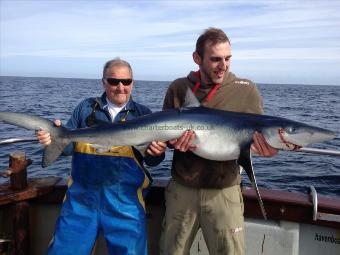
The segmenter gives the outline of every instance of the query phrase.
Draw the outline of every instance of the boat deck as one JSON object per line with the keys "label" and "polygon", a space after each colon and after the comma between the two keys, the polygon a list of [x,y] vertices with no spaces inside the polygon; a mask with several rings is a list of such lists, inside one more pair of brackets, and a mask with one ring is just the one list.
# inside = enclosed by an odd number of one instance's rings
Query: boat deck
{"label": "boat deck", "polygon": [[[264,189],[259,189],[267,212],[268,220],[264,221],[254,190],[249,188],[243,190],[245,209],[247,254],[294,254],[320,254],[315,252],[323,251],[322,255],[329,254],[340,254],[340,222],[338,218],[340,214],[340,199],[321,196],[318,196],[317,213],[313,201],[313,197],[309,194],[304,194]],[[35,196],[24,198],[29,201],[30,227],[30,254],[44,254],[53,232],[55,221],[58,215],[67,188],[66,180],[54,178],[43,178],[35,187]],[[169,181],[164,179],[156,179],[146,199],[148,228],[149,254],[158,254],[158,244],[161,228],[161,224],[165,209],[164,196],[164,189]],[[21,196],[12,192],[10,199],[0,199],[0,227],[7,226],[13,203]],[[191,254],[209,254],[200,230],[191,249]],[[95,254],[106,254],[105,243],[101,236],[97,244]],[[33,181],[29,179],[29,185]]]}

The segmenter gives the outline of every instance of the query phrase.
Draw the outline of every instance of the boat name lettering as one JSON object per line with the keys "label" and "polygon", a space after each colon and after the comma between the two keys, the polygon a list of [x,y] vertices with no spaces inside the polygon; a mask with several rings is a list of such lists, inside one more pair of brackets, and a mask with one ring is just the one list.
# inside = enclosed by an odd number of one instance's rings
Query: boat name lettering
{"label": "boat name lettering", "polygon": [[324,235],[316,233],[315,236],[315,240],[317,241],[329,243],[340,244],[340,238],[337,238],[332,235],[331,236],[327,235]]}

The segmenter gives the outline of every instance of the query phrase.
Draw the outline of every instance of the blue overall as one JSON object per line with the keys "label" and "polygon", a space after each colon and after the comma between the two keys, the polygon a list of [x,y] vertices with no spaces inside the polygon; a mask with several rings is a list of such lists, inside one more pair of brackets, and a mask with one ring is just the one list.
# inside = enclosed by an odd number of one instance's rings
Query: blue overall
{"label": "blue overall", "polygon": [[[99,233],[104,235],[109,253],[113,255],[128,254],[147,255],[146,227],[144,197],[151,181],[147,173],[143,168],[141,155],[130,146],[112,147],[109,152],[98,153],[96,149],[85,143],[77,143],[65,149],[65,153],[73,152],[72,171],[69,185],[60,214],[56,224],[54,236],[49,247],[48,254],[90,254]],[[92,98],[85,100],[76,107],[70,120],[67,124],[67,128],[78,128],[88,126],[88,117],[92,114],[95,118],[90,121],[111,122],[104,94],[100,99]],[[151,112],[147,107],[137,104],[131,98],[127,105],[116,117],[115,122],[123,118],[128,120]],[[143,160],[150,165],[155,165],[161,162],[165,156],[153,157],[148,156]],[[93,114],[93,105],[96,101],[98,106]]]}

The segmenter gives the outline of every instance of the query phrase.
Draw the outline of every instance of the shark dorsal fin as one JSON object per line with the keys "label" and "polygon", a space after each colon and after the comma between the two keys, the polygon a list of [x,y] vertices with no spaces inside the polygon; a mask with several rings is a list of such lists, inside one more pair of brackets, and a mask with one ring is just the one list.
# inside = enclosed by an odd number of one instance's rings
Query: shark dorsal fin
{"label": "shark dorsal fin", "polygon": [[201,106],[201,105],[197,98],[189,87],[187,87],[187,89],[184,102],[182,106],[183,108],[190,107],[197,107]]}

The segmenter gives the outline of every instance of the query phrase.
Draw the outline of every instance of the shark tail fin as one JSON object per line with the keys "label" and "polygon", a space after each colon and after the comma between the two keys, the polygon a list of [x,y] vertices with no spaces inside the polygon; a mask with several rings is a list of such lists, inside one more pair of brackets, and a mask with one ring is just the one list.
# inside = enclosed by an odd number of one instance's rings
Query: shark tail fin
{"label": "shark tail fin", "polygon": [[0,121],[17,126],[25,128],[31,130],[39,130],[43,129],[50,133],[52,141],[50,145],[46,146],[43,155],[42,166],[46,167],[51,164],[59,157],[63,150],[68,144],[70,141],[67,137],[68,130],[63,127],[56,127],[53,122],[49,120],[44,118],[23,113],[7,112],[0,112]]}
{"label": "shark tail fin", "polygon": [[265,220],[267,220],[267,216],[262,199],[259,191],[258,188],[253,169],[251,157],[250,152],[250,146],[245,149],[242,149],[238,160],[238,164],[242,166],[246,172],[254,189],[256,193],[257,197],[260,207],[262,214]]}
{"label": "shark tail fin", "polygon": [[[42,165],[44,168],[52,164],[62,153],[65,148],[70,142],[66,137],[65,139],[65,131],[66,129],[62,127],[54,127],[54,129],[50,130],[51,134],[52,140],[51,144],[47,145],[44,150],[43,152]],[[54,132],[52,131],[57,131],[58,132]]]}

